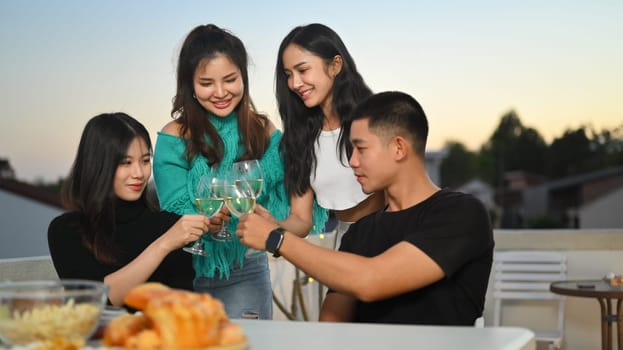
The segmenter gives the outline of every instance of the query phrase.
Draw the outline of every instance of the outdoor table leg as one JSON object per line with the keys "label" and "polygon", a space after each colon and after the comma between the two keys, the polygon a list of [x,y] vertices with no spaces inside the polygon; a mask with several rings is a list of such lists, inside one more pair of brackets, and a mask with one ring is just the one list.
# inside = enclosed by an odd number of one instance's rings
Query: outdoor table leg
{"label": "outdoor table leg", "polygon": [[608,327],[608,350],[612,350],[612,302],[611,300],[606,298],[606,300],[605,298],[607,312],[605,318],[606,316],[606,320]]}
{"label": "outdoor table leg", "polygon": [[607,299],[602,298],[598,298],[599,304],[600,302],[601,316],[602,340],[602,350],[612,350],[610,344],[611,335],[610,332],[610,327],[608,322],[608,318],[609,314],[610,304]]}
{"label": "outdoor table leg", "polygon": [[617,311],[616,315],[617,319],[617,334],[618,338],[617,341],[618,349],[621,350],[623,349],[623,307],[622,309],[623,303],[623,299],[618,299],[617,302]]}

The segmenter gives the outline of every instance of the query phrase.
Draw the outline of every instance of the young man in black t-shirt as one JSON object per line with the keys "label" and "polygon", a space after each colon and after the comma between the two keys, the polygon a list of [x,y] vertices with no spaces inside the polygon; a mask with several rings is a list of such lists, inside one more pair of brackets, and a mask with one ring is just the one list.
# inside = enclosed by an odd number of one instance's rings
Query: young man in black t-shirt
{"label": "young man in black t-shirt", "polygon": [[321,321],[369,322],[452,325],[472,325],[482,314],[494,247],[493,237],[487,213],[483,205],[473,196],[438,188],[429,178],[425,166],[424,154],[429,124],[419,103],[409,95],[398,92],[385,92],[370,97],[353,111],[352,121],[344,125],[344,136],[348,137],[353,147],[349,162],[364,192],[384,191],[387,203],[385,210],[366,216],[352,225],[342,240],[340,251],[336,252],[316,246],[277,227],[273,221],[256,214],[251,214],[241,218],[237,233],[243,244],[258,249],[265,249],[281,255],[298,267],[330,288],[320,314]]}

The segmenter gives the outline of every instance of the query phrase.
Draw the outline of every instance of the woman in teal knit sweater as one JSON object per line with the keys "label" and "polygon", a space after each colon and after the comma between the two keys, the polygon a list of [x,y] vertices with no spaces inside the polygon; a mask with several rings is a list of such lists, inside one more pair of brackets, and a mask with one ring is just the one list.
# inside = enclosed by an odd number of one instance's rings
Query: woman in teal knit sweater
{"label": "woman in teal knit sweater", "polygon": [[[282,134],[265,116],[254,111],[249,94],[246,50],[240,39],[215,25],[209,24],[196,27],[186,37],[180,52],[177,70],[177,89],[171,114],[174,120],[168,123],[158,135],[154,157],[154,177],[161,208],[181,214],[197,213],[194,203],[195,190],[202,175],[218,174],[229,169],[236,160],[258,159],[264,172],[264,187],[258,198],[258,211],[268,210],[283,228],[303,236],[310,232],[322,230],[327,213],[314,203],[312,217],[309,205],[295,199],[290,204],[283,183],[283,163],[278,149]],[[266,254],[247,254],[247,248],[236,239],[228,242],[215,241],[205,234],[201,239],[208,256],[193,255],[193,260],[196,276],[194,283],[195,290],[209,293],[223,302],[229,316],[233,318],[250,317],[272,320],[272,304],[270,278]],[[235,232],[238,219],[232,218],[227,224],[230,231]],[[213,224],[219,223],[223,214],[212,219]]]}

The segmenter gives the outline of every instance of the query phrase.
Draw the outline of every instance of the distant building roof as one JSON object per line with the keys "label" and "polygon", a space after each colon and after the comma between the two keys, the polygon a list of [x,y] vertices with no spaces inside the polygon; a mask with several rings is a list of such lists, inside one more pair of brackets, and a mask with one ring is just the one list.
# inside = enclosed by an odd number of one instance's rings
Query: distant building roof
{"label": "distant building roof", "polygon": [[562,179],[550,181],[546,183],[548,189],[553,190],[557,190],[569,187],[577,186],[587,182],[598,180],[604,178],[615,176],[623,176],[623,165],[618,167],[614,167],[582,174],[563,178]]}
{"label": "distant building roof", "polygon": [[517,189],[522,189],[527,187],[541,184],[547,180],[545,176],[524,171],[509,171],[504,174],[505,187],[512,190]]}
{"label": "distant building roof", "polygon": [[28,198],[41,203],[60,208],[63,208],[59,195],[45,189],[12,179],[0,178],[0,190],[4,190],[20,196]]}

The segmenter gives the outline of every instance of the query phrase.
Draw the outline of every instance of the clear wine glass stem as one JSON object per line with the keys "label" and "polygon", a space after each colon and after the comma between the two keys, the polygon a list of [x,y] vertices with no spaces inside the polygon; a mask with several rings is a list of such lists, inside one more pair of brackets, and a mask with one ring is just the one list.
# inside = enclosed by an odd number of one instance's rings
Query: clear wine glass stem
{"label": "clear wine glass stem", "polygon": [[214,233],[212,233],[211,238],[216,241],[219,241],[224,242],[233,240],[233,237],[226,227],[225,221],[223,221],[221,227],[221,228],[218,232]]}

